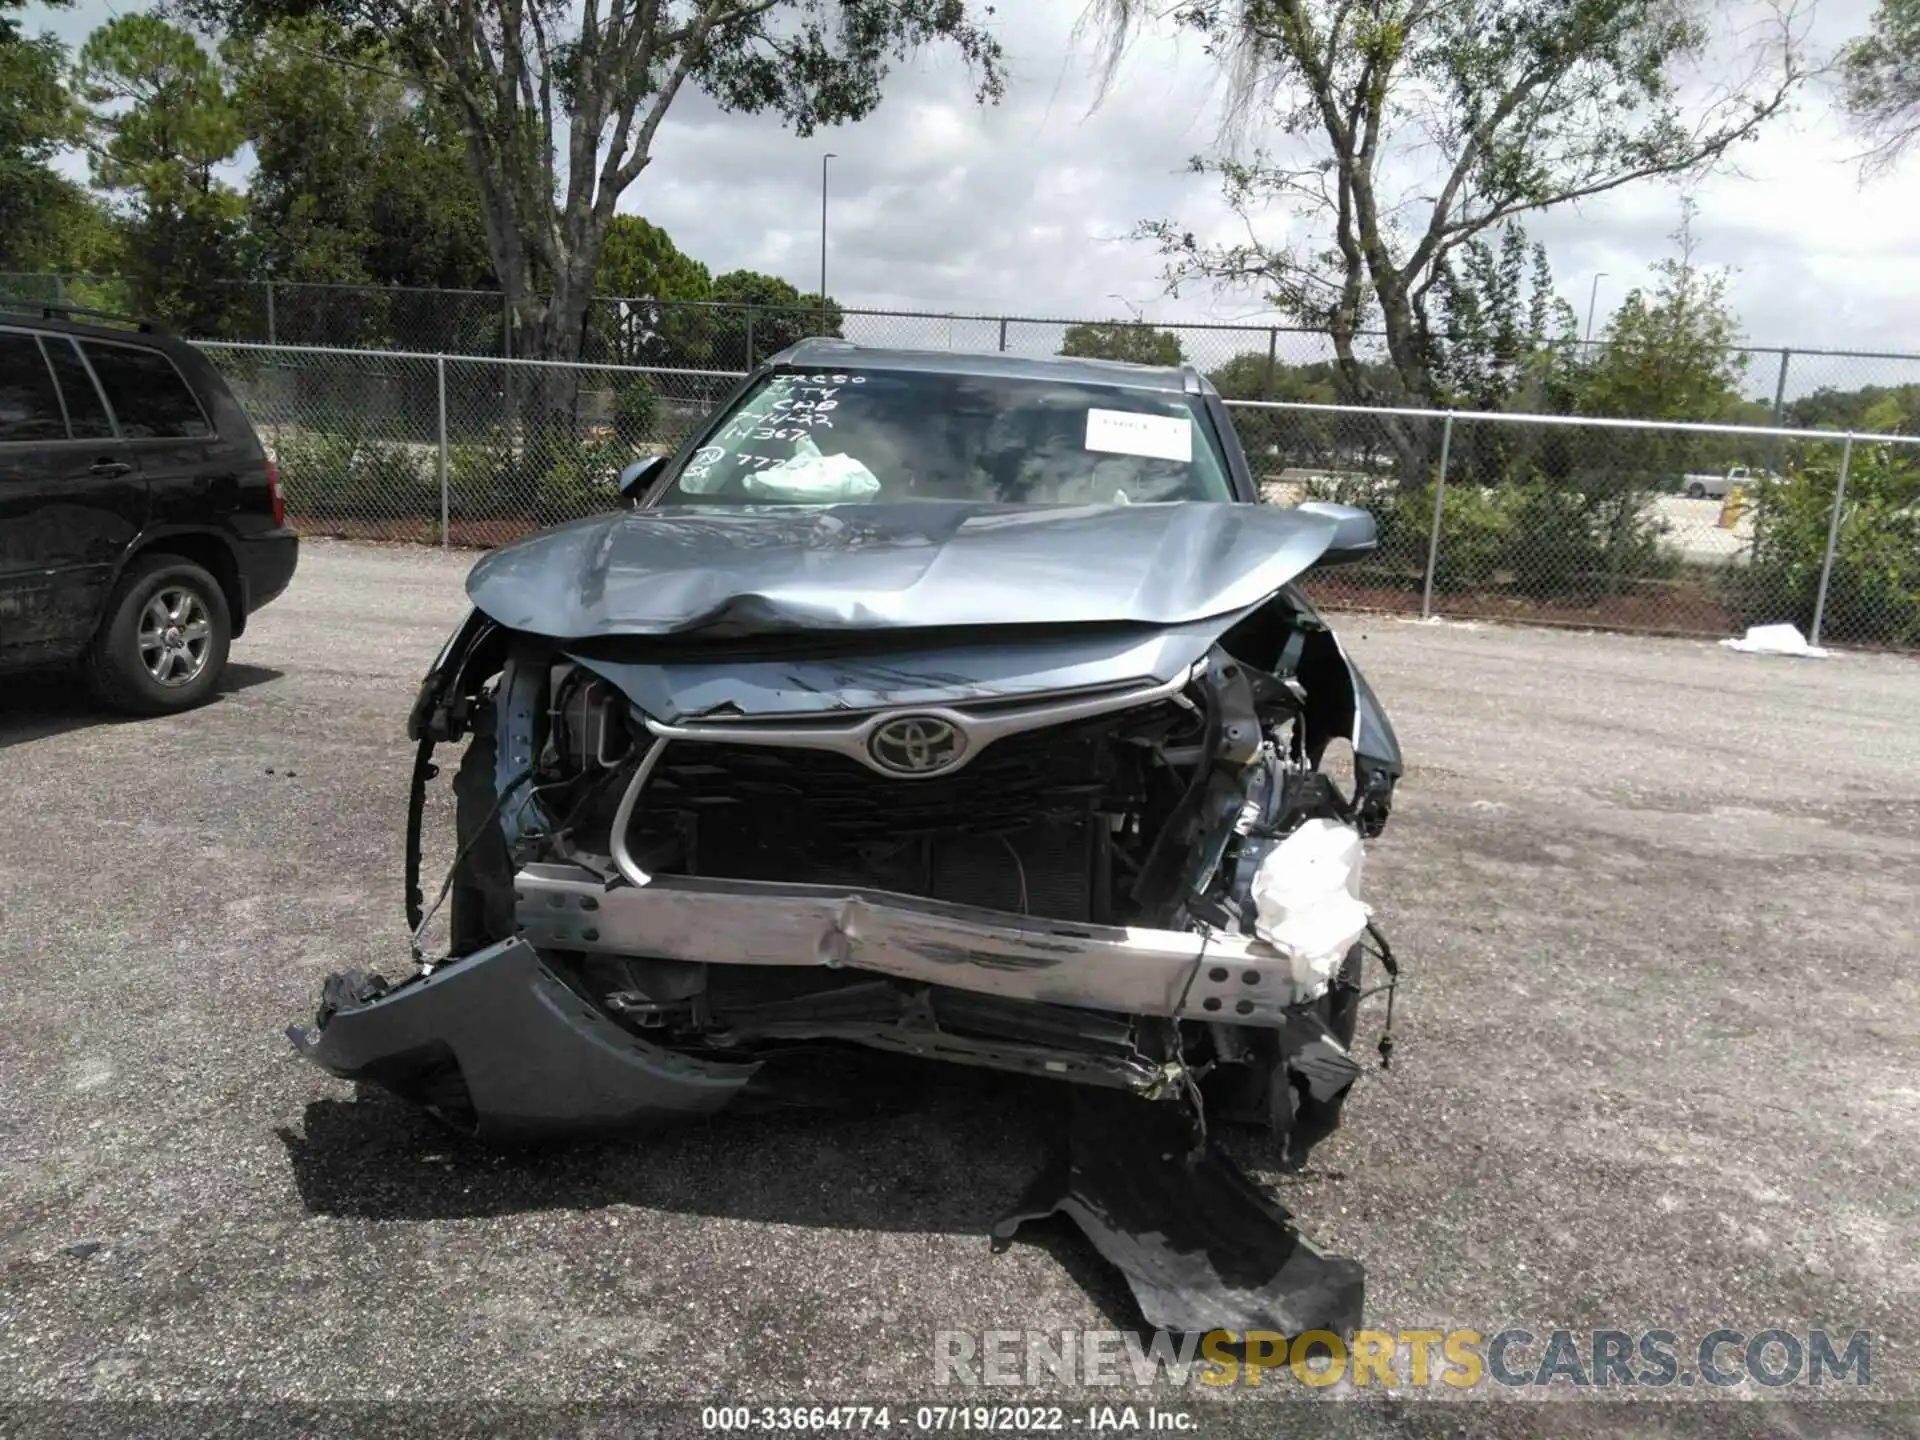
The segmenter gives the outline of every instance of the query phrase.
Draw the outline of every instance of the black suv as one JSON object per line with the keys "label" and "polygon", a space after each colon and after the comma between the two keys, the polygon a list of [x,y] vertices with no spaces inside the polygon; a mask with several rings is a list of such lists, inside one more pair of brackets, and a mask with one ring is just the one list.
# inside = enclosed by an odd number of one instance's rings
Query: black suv
{"label": "black suv", "polygon": [[79,662],[96,696],[117,708],[149,714],[187,709],[209,698],[248,616],[286,589],[297,564],[297,538],[287,526],[278,476],[250,423],[220,376],[199,352],[153,324],[76,309],[0,302],[0,671]]}

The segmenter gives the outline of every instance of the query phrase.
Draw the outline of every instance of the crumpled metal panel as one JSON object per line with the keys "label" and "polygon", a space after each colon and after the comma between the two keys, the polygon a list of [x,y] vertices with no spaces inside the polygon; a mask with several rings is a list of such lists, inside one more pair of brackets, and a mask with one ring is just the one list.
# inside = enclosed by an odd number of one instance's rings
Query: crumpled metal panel
{"label": "crumpled metal panel", "polygon": [[932,501],[905,504],[749,507],[671,507],[588,518],[496,550],[477,562],[466,581],[472,603],[501,624],[549,638],[693,634],[718,637],[794,632],[1133,623],[1175,625],[1252,606],[1307,569],[1326,551],[1339,523],[1327,515],[1264,506],[1205,502],[1104,506],[1044,507]]}
{"label": "crumpled metal panel", "polygon": [[563,653],[613,683],[646,715],[670,725],[706,717],[821,714],[1035,699],[1133,682],[1165,681],[1185,672],[1208,652],[1224,622],[1211,620],[1169,628],[1111,625],[963,634],[908,648],[879,644],[862,647],[858,636],[848,636],[828,654],[793,646],[775,657],[732,653],[656,655],[646,641],[572,643]]}

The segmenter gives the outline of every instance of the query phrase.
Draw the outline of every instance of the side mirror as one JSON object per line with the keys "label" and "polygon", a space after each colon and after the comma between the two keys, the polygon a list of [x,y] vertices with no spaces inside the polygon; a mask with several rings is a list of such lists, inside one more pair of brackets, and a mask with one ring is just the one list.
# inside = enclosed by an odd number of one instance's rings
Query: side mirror
{"label": "side mirror", "polygon": [[1359,507],[1331,502],[1307,501],[1295,506],[1297,510],[1332,518],[1336,523],[1335,533],[1327,548],[1315,563],[1321,565],[1334,565],[1350,563],[1364,558],[1376,549],[1378,542],[1377,522],[1371,512]]}
{"label": "side mirror", "polygon": [[618,490],[622,499],[630,501],[640,499],[666,466],[669,457],[662,455],[655,455],[636,460],[622,469],[618,479]]}

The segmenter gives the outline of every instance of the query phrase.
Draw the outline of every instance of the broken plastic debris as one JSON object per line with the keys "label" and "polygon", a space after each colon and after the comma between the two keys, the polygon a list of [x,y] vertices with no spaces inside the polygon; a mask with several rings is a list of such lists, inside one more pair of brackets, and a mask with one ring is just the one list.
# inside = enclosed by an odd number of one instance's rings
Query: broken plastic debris
{"label": "broken plastic debris", "polygon": [[1823,659],[1829,652],[1823,648],[1810,645],[1795,625],[1788,623],[1749,626],[1743,637],[1736,639],[1724,639],[1719,642],[1723,647],[1747,653],[1800,656]]}
{"label": "broken plastic debris", "polygon": [[1257,935],[1293,960],[1295,985],[1311,990],[1324,989],[1364,930],[1371,910],[1358,899],[1365,851],[1355,828],[1324,817],[1303,822],[1260,861],[1251,885]]}
{"label": "broken plastic debris", "polygon": [[991,1232],[995,1249],[1005,1249],[1023,1224],[1055,1214],[1065,1215],[1086,1234],[1102,1257],[1121,1271],[1148,1327],[1178,1334],[1269,1331],[1292,1337],[1316,1330],[1349,1337],[1362,1321],[1365,1271],[1357,1260],[1324,1252],[1296,1228],[1289,1212],[1266,1195],[1215,1141],[1196,1149],[1181,1108],[1087,1087],[1074,1087],[1066,1132],[1057,1151],[1012,1212],[995,1222]]}

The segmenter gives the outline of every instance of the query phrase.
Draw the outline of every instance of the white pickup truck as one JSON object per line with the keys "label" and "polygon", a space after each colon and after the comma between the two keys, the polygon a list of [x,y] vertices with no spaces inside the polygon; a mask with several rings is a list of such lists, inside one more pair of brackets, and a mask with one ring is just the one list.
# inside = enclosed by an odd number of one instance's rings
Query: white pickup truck
{"label": "white pickup truck", "polygon": [[1732,487],[1750,485],[1759,477],[1749,466],[1736,465],[1728,468],[1724,475],[1689,473],[1682,476],[1682,492],[1687,498],[1698,499],[1708,498],[1719,499],[1724,497]]}

